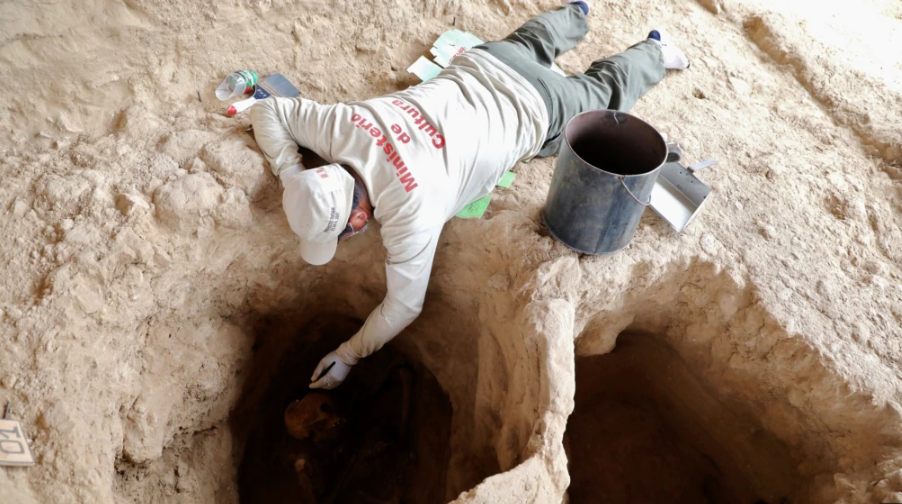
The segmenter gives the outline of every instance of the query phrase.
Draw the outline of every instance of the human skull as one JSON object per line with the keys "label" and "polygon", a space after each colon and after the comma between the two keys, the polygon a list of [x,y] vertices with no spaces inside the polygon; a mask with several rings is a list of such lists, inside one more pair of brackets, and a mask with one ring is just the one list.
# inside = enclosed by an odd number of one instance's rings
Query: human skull
{"label": "human skull", "polygon": [[326,438],[328,434],[334,434],[335,428],[343,424],[344,420],[337,415],[335,404],[327,394],[318,392],[310,392],[301,399],[293,402],[287,407],[284,416],[284,421],[289,435],[296,439],[303,440],[312,436],[315,441]]}

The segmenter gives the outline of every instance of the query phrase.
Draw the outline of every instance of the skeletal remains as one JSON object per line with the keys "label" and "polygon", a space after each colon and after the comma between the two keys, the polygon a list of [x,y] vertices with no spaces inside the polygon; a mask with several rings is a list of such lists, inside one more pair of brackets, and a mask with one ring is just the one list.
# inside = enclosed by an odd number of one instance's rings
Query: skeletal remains
{"label": "skeletal remains", "polygon": [[287,431],[294,439],[303,440],[310,438],[315,442],[331,439],[337,434],[337,428],[344,424],[345,420],[337,415],[336,407],[332,399],[324,393],[312,392],[305,395],[302,399],[293,401],[285,410],[284,419]]}
{"label": "skeletal remains", "polygon": [[[366,422],[353,425],[339,413],[340,409],[329,394],[321,392],[310,392],[289,404],[284,413],[284,423],[288,434],[293,438],[302,442],[302,448],[291,457],[301,492],[301,502],[335,503],[341,493],[372,477],[375,472],[388,470],[396,475],[401,473],[410,456],[396,444],[401,440],[386,434],[385,429],[377,426],[365,427],[375,418],[368,418]],[[395,376],[394,383],[400,386],[399,403],[394,405],[397,416],[393,422],[407,434],[413,378],[411,370],[403,366],[393,365],[386,370],[376,396],[385,391],[388,376]],[[353,492],[353,501],[369,504],[397,504],[400,500],[400,487],[388,490],[395,495],[381,498],[374,497],[366,488],[356,488]],[[337,454],[347,453],[346,461],[336,473],[338,485],[330,492],[325,488],[326,466],[338,469],[334,464]],[[346,449],[356,446],[350,453]]]}

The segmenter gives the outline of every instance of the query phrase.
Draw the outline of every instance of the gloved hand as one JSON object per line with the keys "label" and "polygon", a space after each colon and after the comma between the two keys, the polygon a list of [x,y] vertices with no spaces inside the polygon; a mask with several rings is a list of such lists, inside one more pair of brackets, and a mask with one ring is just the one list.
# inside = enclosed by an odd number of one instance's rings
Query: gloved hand
{"label": "gloved hand", "polygon": [[[343,382],[351,370],[351,366],[343,362],[339,357],[336,351],[333,351],[322,358],[311,377],[310,389],[333,389]],[[321,378],[317,379],[327,368],[328,370]]]}

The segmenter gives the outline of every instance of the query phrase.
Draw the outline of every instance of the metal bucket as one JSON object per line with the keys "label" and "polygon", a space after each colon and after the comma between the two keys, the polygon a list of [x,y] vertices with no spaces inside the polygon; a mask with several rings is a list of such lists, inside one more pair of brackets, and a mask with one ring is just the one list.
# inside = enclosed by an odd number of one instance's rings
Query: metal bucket
{"label": "metal bucket", "polygon": [[588,254],[609,254],[625,248],[632,239],[643,212],[648,204],[660,168],[667,160],[668,148],[662,136],[649,124],[627,113],[611,110],[597,110],[582,113],[572,118],[565,127],[564,138],[543,213],[543,219],[554,237],[576,251]]}

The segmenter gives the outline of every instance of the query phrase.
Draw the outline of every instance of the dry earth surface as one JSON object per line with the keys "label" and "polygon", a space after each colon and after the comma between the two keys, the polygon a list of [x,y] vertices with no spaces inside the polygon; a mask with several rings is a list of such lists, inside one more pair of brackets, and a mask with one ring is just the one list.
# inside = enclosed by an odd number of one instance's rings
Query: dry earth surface
{"label": "dry earth surface", "polygon": [[[610,256],[580,256],[550,238],[540,218],[555,159],[522,163],[512,189],[498,192],[483,220],[452,220],[443,234],[423,315],[397,339],[396,349],[433,375],[452,408],[443,491],[433,499],[463,503],[658,502],[734,502],[851,503],[902,502],[902,51],[902,5],[897,0],[823,1],[731,0],[665,1],[595,1],[587,39],[558,62],[570,74],[633,43],[654,27],[667,27],[694,62],[690,70],[671,74],[632,111],[682,143],[688,161],[716,158],[720,163],[700,176],[715,190],[702,215],[679,235],[648,211],[629,249]],[[517,0],[405,0],[347,2],[114,0],[0,1],[0,79],[7,90],[0,102],[0,258],[0,402],[11,401],[32,442],[36,466],[0,469],[0,501],[15,503],[157,503],[236,502],[247,423],[278,376],[266,370],[292,345],[319,335],[299,328],[364,318],[384,295],[383,255],[377,228],[347,243],[328,267],[305,266],[280,207],[281,192],[247,130],[248,116],[228,117],[212,92],[224,75],[241,68],[286,74],[305,96],[325,103],[367,98],[416,84],[405,70],[444,31],[455,26],[492,40],[555,3]]]}

